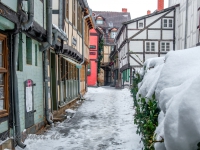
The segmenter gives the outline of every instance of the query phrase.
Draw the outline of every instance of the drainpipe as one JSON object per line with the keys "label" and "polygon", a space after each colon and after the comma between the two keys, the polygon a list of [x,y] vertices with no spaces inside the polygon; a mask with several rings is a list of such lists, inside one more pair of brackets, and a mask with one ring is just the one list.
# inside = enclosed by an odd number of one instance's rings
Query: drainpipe
{"label": "drainpipe", "polygon": [[13,89],[15,101],[16,102],[12,104],[16,105],[14,107],[15,116],[15,120],[16,136],[16,141],[17,145],[21,147],[21,148],[25,148],[27,146],[23,143],[22,142],[21,135],[20,124],[19,109],[19,105],[18,88],[17,71],[17,67],[18,51],[18,46],[19,38],[19,34],[16,34],[14,38],[14,56],[13,61],[14,65],[13,70],[14,68],[13,82],[14,86],[12,87],[15,89]]}
{"label": "drainpipe", "polygon": [[47,51],[50,47],[52,44],[52,0],[47,0],[46,3],[46,7],[47,19],[46,23],[47,35],[47,42],[43,43],[43,48],[42,48],[44,55],[44,74],[45,90],[45,111],[46,119],[48,123],[48,124],[52,124],[53,122],[54,121],[50,120],[49,112],[49,108],[48,93],[49,89],[48,91],[48,63]]}
{"label": "drainpipe", "polygon": [[188,0],[186,0],[186,14],[185,27],[185,35],[184,48],[185,50],[187,47],[187,39],[188,25]]}
{"label": "drainpipe", "polygon": [[[84,46],[85,37],[84,33],[85,23],[85,19],[86,19],[92,15],[90,14],[88,15],[84,17],[83,16],[82,23],[82,62],[80,64],[81,66],[84,62],[84,48],[85,44]],[[78,85],[78,89],[80,96],[81,99],[83,99],[81,94],[80,87],[80,68],[77,70],[79,70],[78,75],[79,80]]]}
{"label": "drainpipe", "polygon": [[59,0],[59,28],[62,29],[63,29],[63,0]]}
{"label": "drainpipe", "polygon": [[28,0],[28,13],[29,15],[28,16],[29,18],[27,22],[23,23],[21,27],[22,27],[22,30],[27,30],[33,25],[34,17],[34,0]]}

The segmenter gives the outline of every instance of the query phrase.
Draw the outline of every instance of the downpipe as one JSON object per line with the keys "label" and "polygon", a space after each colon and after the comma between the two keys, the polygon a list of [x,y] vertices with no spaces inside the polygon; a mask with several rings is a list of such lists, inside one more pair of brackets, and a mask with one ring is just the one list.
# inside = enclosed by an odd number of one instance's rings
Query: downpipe
{"label": "downpipe", "polygon": [[[81,66],[84,62],[84,58],[85,58],[84,54],[85,44],[84,46],[85,37],[84,33],[85,23],[85,19],[89,18],[91,15],[90,13],[89,15],[88,15],[84,17],[83,16],[82,23],[82,62],[80,64]],[[79,82],[78,83],[78,89],[81,101],[83,99],[84,99],[81,93],[80,86],[80,68],[78,68],[79,72],[78,73]]]}
{"label": "downpipe", "polygon": [[23,29],[21,30],[27,30],[33,25],[34,17],[34,0],[28,0],[28,21],[22,24],[21,28]]}
{"label": "downpipe", "polygon": [[14,64],[13,63],[14,68],[13,66],[14,72],[13,83],[14,87],[13,91],[14,93],[15,103],[12,104],[14,104],[15,120],[16,136],[16,141],[17,145],[24,149],[26,146],[23,142],[22,144],[21,133],[20,126],[19,109],[19,105],[18,88],[17,71],[17,67],[18,51],[19,35],[20,34],[16,34],[14,38],[14,51],[13,55],[14,54],[13,62]]}
{"label": "downpipe", "polygon": [[44,70],[44,75],[45,97],[45,110],[46,120],[48,124],[52,124],[53,122],[50,118],[49,112],[49,108],[48,93],[49,89],[48,91],[48,63],[47,51],[50,47],[52,44],[52,0],[47,0],[46,6],[47,18],[46,26],[47,28],[47,42],[43,43],[41,51],[43,51],[44,61],[44,67],[42,68],[44,68],[43,72]]}

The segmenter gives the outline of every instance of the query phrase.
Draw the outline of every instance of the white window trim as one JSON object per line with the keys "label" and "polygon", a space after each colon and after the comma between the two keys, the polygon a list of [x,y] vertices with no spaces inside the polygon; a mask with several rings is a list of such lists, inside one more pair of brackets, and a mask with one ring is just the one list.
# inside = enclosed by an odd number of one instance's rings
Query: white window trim
{"label": "white window trim", "polygon": [[[163,18],[162,23],[162,27],[165,28],[172,29],[173,27],[174,22],[173,18]],[[173,21],[172,22],[172,27],[169,27],[169,20]],[[164,21],[167,20],[167,27],[164,27]]]}
{"label": "white window trim", "polygon": [[[170,42],[166,42],[161,42],[160,47],[160,49],[163,53],[165,51],[169,51],[171,50],[171,46]],[[167,50],[167,43],[169,44],[169,49]],[[162,44],[164,44],[164,48],[164,50],[163,50],[162,46],[163,46]]]}
{"label": "white window trim", "polygon": [[[151,41],[147,42],[146,41],[145,51],[148,52],[155,52],[156,50],[156,46],[155,42],[149,42]],[[149,43],[149,50],[147,50],[147,43]],[[152,50],[152,46],[154,45],[154,50]]]}
{"label": "white window trim", "polygon": [[116,37],[117,33],[117,31],[111,31],[110,34],[111,34],[110,37],[114,39]]}
{"label": "white window trim", "polygon": [[[99,19],[97,19],[96,21],[96,25],[97,24],[103,24],[103,20]],[[100,22],[101,20],[101,23]]]}

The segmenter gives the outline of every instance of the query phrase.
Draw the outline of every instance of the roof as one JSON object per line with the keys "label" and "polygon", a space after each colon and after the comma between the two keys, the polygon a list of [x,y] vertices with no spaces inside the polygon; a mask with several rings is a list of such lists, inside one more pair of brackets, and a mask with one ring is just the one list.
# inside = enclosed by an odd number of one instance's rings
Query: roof
{"label": "roof", "polygon": [[114,39],[110,37],[110,33],[109,33],[111,29],[115,28],[118,29],[121,27],[123,22],[128,21],[131,19],[130,13],[128,12],[119,12],[103,11],[93,11],[94,16],[95,20],[98,16],[104,17],[102,18],[105,19],[103,23],[104,24],[96,24],[96,27],[100,27],[99,28],[104,34],[104,44],[107,45],[115,45]]}
{"label": "roof", "polygon": [[180,4],[176,4],[178,5],[175,5],[171,7],[164,9],[160,11],[155,11],[152,13],[151,14],[142,16],[131,20],[126,22],[123,22],[123,24],[128,24],[136,21],[141,20],[145,18],[146,18],[156,15],[160,14],[164,12],[166,12],[175,8],[179,6],[180,6]]}
{"label": "roof", "polygon": [[133,19],[122,23],[123,25],[120,29],[119,31],[118,29],[118,32],[116,36],[116,39],[118,39],[120,35],[121,30],[125,29],[123,27],[126,25],[140,20],[154,16],[168,11],[171,10],[175,9],[175,8],[180,6],[180,4],[178,4],[173,6],[172,6],[168,8],[164,9],[160,11],[156,11],[148,15],[146,15]]}
{"label": "roof", "polygon": [[113,23],[113,27],[114,27],[118,28],[122,26],[122,23],[130,20],[131,18],[130,13],[128,12],[119,12],[103,11],[93,11],[94,14],[95,12],[95,16],[94,16],[95,18],[99,16],[102,16],[105,20],[104,24],[102,25],[97,25],[102,27],[104,28],[109,27],[107,28],[111,27],[109,25],[109,23]]}

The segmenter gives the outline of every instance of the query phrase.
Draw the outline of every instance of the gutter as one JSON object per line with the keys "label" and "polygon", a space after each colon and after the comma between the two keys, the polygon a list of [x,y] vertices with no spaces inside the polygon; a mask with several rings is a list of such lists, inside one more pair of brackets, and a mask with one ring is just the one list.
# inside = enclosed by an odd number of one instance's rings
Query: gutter
{"label": "gutter", "polygon": [[33,25],[34,17],[34,0],[28,0],[28,17],[29,17],[28,21],[22,24],[21,26],[22,30],[27,30]]}
{"label": "gutter", "polygon": [[63,30],[58,28],[56,25],[52,24],[52,28],[54,28],[52,30],[54,39],[53,40],[52,45],[56,45],[57,43],[57,38],[59,38],[63,40],[64,41],[68,41],[67,35],[66,34]]}

